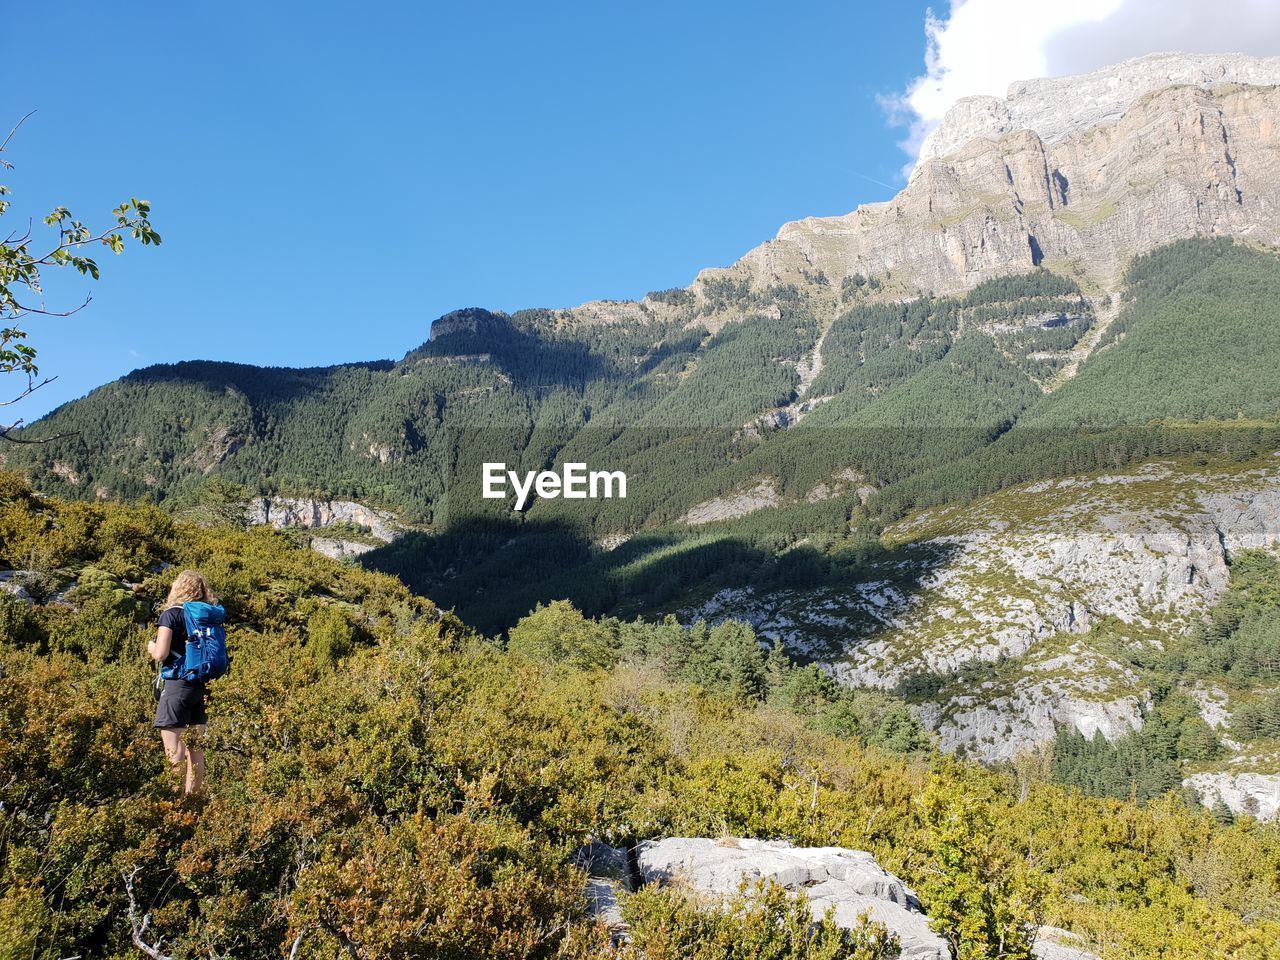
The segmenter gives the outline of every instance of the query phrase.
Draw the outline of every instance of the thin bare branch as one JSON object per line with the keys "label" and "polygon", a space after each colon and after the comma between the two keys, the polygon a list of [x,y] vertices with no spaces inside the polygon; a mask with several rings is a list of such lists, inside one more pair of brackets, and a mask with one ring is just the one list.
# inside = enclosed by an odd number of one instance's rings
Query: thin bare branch
{"label": "thin bare branch", "polygon": [[[28,386],[22,393],[10,400],[4,401],[0,401],[0,407],[16,404],[39,389],[52,382],[58,378],[55,376],[51,376],[38,383],[34,383],[29,376],[28,381]],[[6,429],[11,429],[17,425],[15,424]]]}
{"label": "thin bare branch", "polygon": [[171,956],[164,954],[161,950],[163,938],[157,939],[154,945],[147,944],[144,939],[149,927],[151,916],[149,912],[145,913],[139,922],[133,884],[139,868],[135,866],[129,873],[122,872],[128,899],[128,917],[134,946],[145,955],[155,960],[174,960]]}
{"label": "thin bare branch", "polygon": [[[0,153],[4,152],[8,144],[17,131],[27,119],[28,119],[37,111],[33,110],[22,117],[11,129],[2,142],[0,142]],[[0,165],[7,169],[12,169],[12,165],[0,157]]]}
{"label": "thin bare branch", "polygon": [[42,308],[28,307],[14,300],[13,307],[23,315],[29,314],[53,317],[70,317],[87,307],[92,300],[92,294],[88,294],[82,304],[68,311],[63,312],[51,311]]}
{"label": "thin bare branch", "polygon": [[32,235],[33,223],[32,218],[28,217],[26,230],[20,238],[16,236],[16,231],[10,233],[3,242],[6,245],[18,246],[19,247],[24,246],[30,239]]}
{"label": "thin bare branch", "polygon": [[78,435],[78,432],[74,431],[41,438],[12,437],[11,432],[20,428],[25,421],[20,419],[9,425],[0,427],[0,441],[17,444],[34,445],[40,445]]}

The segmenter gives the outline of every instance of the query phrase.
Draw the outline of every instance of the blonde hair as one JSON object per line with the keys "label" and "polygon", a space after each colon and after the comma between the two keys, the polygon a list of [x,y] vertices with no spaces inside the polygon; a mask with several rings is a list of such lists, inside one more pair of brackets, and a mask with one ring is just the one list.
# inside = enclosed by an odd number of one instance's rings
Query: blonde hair
{"label": "blonde hair", "polygon": [[206,578],[195,570],[185,570],[176,577],[170,589],[164,604],[164,609],[180,606],[186,602],[195,601],[210,601],[212,593]]}

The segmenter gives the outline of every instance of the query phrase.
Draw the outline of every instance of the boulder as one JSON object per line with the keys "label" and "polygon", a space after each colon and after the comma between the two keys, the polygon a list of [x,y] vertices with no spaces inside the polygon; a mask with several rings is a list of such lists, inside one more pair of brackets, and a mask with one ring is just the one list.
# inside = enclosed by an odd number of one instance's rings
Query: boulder
{"label": "boulder", "polygon": [[783,842],[743,839],[671,838],[641,842],[635,849],[636,866],[642,883],[680,882],[696,892],[716,897],[735,893],[743,881],[772,880],[787,889],[807,895],[816,918],[832,908],[837,924],[852,928],[864,914],[886,926],[901,941],[903,960],[950,960],[945,940],[932,931],[914,893],[899,879],[882,868],[869,853],[837,847],[800,848]]}
{"label": "boulder", "polygon": [[34,599],[21,581],[31,574],[31,571],[15,570],[0,571],[0,590],[5,592],[14,599],[27,606],[34,606]]}
{"label": "boulder", "polygon": [[11,581],[0,581],[0,589],[19,602],[27,606],[33,606],[34,600],[25,588],[21,584]]}
{"label": "boulder", "polygon": [[632,890],[632,881],[627,850],[598,842],[592,842],[578,849],[570,859],[573,864],[587,872],[590,877],[616,881],[626,890]]}
{"label": "boulder", "polygon": [[618,896],[623,891],[629,892],[633,890],[632,874],[627,850],[598,842],[593,842],[579,848],[571,858],[571,863],[588,873],[585,895],[589,915],[604,922],[611,932],[615,943],[627,939],[627,926],[622,917]]}
{"label": "boulder", "polygon": [[1219,800],[1236,814],[1247,814],[1263,821],[1275,820],[1280,813],[1280,775],[1251,772],[1220,771],[1197,773],[1184,780],[1184,785],[1195,789],[1200,795],[1205,805],[1211,807]]}

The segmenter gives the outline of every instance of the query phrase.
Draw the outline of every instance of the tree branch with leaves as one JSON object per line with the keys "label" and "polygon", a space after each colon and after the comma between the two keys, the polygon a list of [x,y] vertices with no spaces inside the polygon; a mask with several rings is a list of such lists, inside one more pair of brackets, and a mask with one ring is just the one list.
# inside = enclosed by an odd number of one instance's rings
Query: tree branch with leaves
{"label": "tree branch with leaves", "polygon": [[[36,349],[29,341],[23,321],[30,317],[65,318],[78,312],[90,303],[93,295],[87,294],[82,302],[69,309],[50,308],[43,299],[42,270],[68,268],[94,280],[100,279],[99,263],[88,254],[101,245],[116,255],[122,253],[129,238],[145,246],[158,246],[162,240],[150,222],[150,202],[133,197],[113,209],[114,223],[100,227],[89,227],[62,205],[43,218],[43,225],[57,231],[56,239],[39,245],[30,219],[22,231],[11,231],[0,244],[0,373],[25,377],[25,385],[0,403],[0,407],[13,406],[56,378],[49,375],[41,378]],[[0,172],[15,169],[5,155],[15,134],[32,113],[28,113],[16,123],[0,144]],[[8,425],[0,424],[0,441],[42,443],[56,438],[28,439],[12,434],[23,422],[22,418]],[[10,211],[10,188],[0,183],[0,218]]]}

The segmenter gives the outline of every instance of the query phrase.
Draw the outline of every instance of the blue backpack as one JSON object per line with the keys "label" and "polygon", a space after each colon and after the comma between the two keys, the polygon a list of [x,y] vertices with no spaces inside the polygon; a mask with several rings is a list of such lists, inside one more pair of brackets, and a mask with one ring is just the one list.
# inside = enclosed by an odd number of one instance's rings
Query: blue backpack
{"label": "blue backpack", "polygon": [[191,682],[203,682],[216,679],[228,673],[230,666],[224,625],[226,615],[223,606],[197,601],[183,603],[184,622],[187,636],[184,658],[175,658],[161,670],[163,679],[179,679]]}

